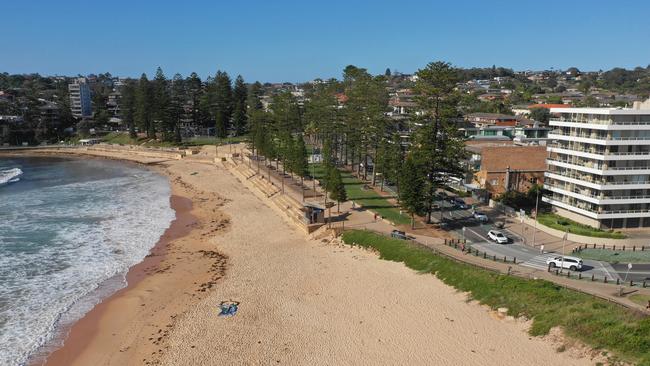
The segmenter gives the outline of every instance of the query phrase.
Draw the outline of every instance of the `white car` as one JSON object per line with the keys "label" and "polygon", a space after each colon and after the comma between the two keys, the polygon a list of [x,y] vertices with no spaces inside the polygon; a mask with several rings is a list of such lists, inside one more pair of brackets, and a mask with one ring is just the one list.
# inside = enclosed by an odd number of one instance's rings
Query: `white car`
{"label": "white car", "polygon": [[582,269],[583,263],[582,259],[577,257],[567,256],[559,256],[555,257],[547,258],[546,263],[552,268],[558,267],[568,269],[572,271],[578,271]]}
{"label": "white car", "polygon": [[476,212],[473,213],[473,218],[479,221],[480,222],[488,222],[488,216],[484,213],[476,211]]}
{"label": "white car", "polygon": [[507,244],[509,241],[508,237],[505,236],[502,232],[494,230],[490,230],[488,233],[488,237],[492,240],[499,244]]}

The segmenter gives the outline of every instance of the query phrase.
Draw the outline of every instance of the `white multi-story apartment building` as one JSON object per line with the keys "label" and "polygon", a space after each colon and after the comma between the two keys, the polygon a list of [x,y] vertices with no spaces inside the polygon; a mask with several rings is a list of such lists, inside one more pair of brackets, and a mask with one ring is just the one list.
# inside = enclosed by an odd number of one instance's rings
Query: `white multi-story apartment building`
{"label": "white multi-story apartment building", "polygon": [[92,111],[91,90],[85,78],[78,78],[68,85],[70,100],[70,105],[73,116],[79,118],[92,117]]}
{"label": "white multi-story apartment building", "polygon": [[548,163],[544,187],[550,192],[542,200],[553,205],[554,210],[561,215],[579,222],[603,229],[650,227],[650,100],[643,103],[637,103],[630,109],[588,108],[551,108],[552,116],[549,125],[555,128],[548,137],[555,141],[548,145]]}

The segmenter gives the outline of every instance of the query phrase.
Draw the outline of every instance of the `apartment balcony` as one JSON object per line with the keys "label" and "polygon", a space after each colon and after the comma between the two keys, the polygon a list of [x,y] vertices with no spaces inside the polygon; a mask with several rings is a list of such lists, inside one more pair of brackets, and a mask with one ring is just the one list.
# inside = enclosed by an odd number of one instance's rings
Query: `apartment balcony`
{"label": "apartment balcony", "polygon": [[549,126],[582,128],[607,131],[614,130],[650,130],[650,121],[621,121],[615,122],[611,119],[603,120],[582,120],[580,121],[554,118],[549,121]]}
{"label": "apartment balcony", "polygon": [[548,165],[558,166],[559,167],[581,171],[593,174],[604,175],[603,164],[599,164],[587,162],[577,162],[566,160],[548,158],[546,161]]}
{"label": "apartment balcony", "polygon": [[612,210],[608,211],[600,210],[597,211],[592,209],[589,205],[572,203],[568,200],[562,199],[557,199],[552,197],[544,196],[543,195],[542,200],[550,204],[594,219],[606,219],[631,218],[650,217],[650,210],[645,209],[635,210]]}
{"label": "apartment balcony", "polygon": [[563,168],[576,170],[599,175],[641,175],[650,174],[650,165],[640,166],[633,166],[611,167],[589,161],[585,162],[570,160],[554,159],[548,158],[546,161],[548,165],[558,166]]}
{"label": "apartment balcony", "polygon": [[585,143],[598,145],[609,146],[632,145],[650,145],[650,136],[646,137],[625,137],[611,138],[597,135],[585,134],[565,134],[556,130],[549,132],[548,138],[552,140],[557,140],[564,141]]}
{"label": "apartment balcony", "polygon": [[558,186],[544,183],[544,188],[550,191],[560,194],[568,196],[588,202],[600,205],[636,204],[646,203],[650,203],[650,195],[622,196],[606,196],[601,194],[597,195],[593,194],[588,190],[575,188],[572,190],[567,187]]}
{"label": "apartment balcony", "polygon": [[553,144],[548,145],[548,151],[561,154],[580,157],[597,160],[610,161],[650,160],[650,151],[622,152],[608,152],[604,150],[594,149],[595,148],[587,149],[576,146],[572,146]]}
{"label": "apartment balcony", "polygon": [[605,190],[650,189],[650,180],[642,181],[625,181],[609,182],[603,179],[594,179],[592,176],[567,173],[553,172],[549,172],[545,172],[545,177],[583,186],[598,190]]}

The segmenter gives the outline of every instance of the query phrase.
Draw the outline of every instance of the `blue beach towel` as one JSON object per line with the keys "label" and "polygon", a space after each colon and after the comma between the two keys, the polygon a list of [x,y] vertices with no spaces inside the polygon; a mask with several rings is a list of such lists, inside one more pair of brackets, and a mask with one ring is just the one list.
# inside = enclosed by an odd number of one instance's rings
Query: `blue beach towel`
{"label": "blue beach towel", "polygon": [[217,315],[219,316],[228,317],[233,316],[237,313],[239,302],[227,301],[225,301],[220,303],[219,307],[221,312]]}

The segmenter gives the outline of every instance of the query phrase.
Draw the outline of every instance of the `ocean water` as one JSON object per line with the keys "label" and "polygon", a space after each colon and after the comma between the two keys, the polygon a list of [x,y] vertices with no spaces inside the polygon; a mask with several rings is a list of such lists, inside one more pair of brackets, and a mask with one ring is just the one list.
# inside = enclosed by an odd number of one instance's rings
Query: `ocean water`
{"label": "ocean water", "polygon": [[100,159],[37,158],[0,158],[0,365],[12,366],[25,364],[29,358],[60,343],[61,329],[78,319],[104,297],[126,285],[125,276],[128,268],[141,261],[155,244],[174,218],[174,212],[170,206],[170,188],[166,178],[136,165]]}

